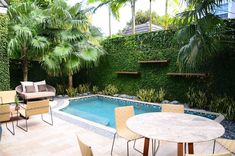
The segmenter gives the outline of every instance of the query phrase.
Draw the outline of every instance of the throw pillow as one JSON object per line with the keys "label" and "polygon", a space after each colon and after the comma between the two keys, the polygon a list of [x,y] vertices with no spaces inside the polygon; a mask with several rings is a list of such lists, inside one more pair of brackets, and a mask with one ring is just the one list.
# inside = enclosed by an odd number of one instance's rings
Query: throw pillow
{"label": "throw pillow", "polygon": [[47,87],[44,83],[44,85],[38,85],[38,90],[39,92],[43,92],[48,91]]}
{"label": "throw pillow", "polygon": [[33,82],[29,81],[25,81],[21,82],[23,92],[26,92],[26,90],[25,86],[33,86],[34,85]]}
{"label": "throw pillow", "polygon": [[32,84],[32,86],[25,86],[26,92],[27,93],[31,93],[35,92],[35,88]]}
{"label": "throw pillow", "polygon": [[42,81],[34,82],[35,90],[37,92],[39,92],[39,90],[38,86],[41,85],[46,85],[46,81],[44,80]]}

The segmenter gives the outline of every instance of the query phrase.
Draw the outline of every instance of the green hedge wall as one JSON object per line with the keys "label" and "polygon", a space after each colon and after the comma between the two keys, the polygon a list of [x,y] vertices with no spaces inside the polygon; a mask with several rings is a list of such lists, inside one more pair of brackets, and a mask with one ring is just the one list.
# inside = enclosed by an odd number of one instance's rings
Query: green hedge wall
{"label": "green hedge wall", "polygon": [[8,18],[6,14],[0,14],[0,90],[8,90],[10,88],[10,84],[9,67],[9,59],[7,53],[7,44],[8,28],[7,29]]}
{"label": "green hedge wall", "polygon": [[[152,88],[157,89],[164,88],[167,92],[167,99],[173,99],[182,101],[186,98],[185,96],[187,91],[189,87],[200,87],[202,89],[206,87],[205,79],[195,78],[172,77],[165,75],[169,72],[178,72],[178,67],[176,63],[178,54],[179,48],[174,39],[175,31],[162,31],[158,32],[147,33],[138,35],[109,39],[108,39],[103,42],[103,45],[108,54],[101,61],[99,66],[95,68],[88,71],[87,75],[83,76],[87,78],[87,81],[102,88],[109,84],[113,84],[117,86],[122,94],[123,93],[135,95],[138,89],[145,89]],[[162,59],[166,59],[170,61],[170,63],[166,65],[156,64],[139,64],[138,61],[143,60],[160,60]],[[114,73],[118,71],[131,71],[135,72],[137,71],[143,73],[139,76],[129,75],[118,75]]]}

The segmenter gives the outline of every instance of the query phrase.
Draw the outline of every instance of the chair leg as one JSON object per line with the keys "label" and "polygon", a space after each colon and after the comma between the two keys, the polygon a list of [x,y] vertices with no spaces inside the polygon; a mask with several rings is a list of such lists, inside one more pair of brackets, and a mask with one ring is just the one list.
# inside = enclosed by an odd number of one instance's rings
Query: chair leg
{"label": "chair leg", "polygon": [[7,121],[6,123],[6,127],[11,134],[14,135],[15,135],[15,130],[13,121],[11,122],[12,124],[12,132],[10,129],[7,124]]}
{"label": "chair leg", "polygon": [[135,147],[136,142],[136,138],[134,141],[133,148],[134,150],[142,154],[144,153],[142,152]]}
{"label": "chair leg", "polygon": [[130,140],[128,141],[127,142],[127,156],[129,156],[129,144]]}
{"label": "chair leg", "polygon": [[20,126],[19,125],[18,121],[19,121],[18,117],[19,119],[19,114],[17,112],[17,127],[18,127],[26,132],[28,132],[28,129],[27,120],[29,118],[25,118],[25,123],[26,121],[25,125],[26,123],[26,128],[24,128]]}
{"label": "chair leg", "polygon": [[213,149],[213,155],[215,151],[216,141],[216,140],[214,140]]}
{"label": "chair leg", "polygon": [[113,141],[111,149],[111,156],[112,156],[113,149],[116,137],[117,132],[116,134],[115,132],[113,139]]}
{"label": "chair leg", "polygon": [[155,156],[156,155],[158,150],[160,146],[160,141],[158,139],[158,144],[156,148],[156,140],[153,140],[154,144],[153,148],[154,147],[155,148],[151,151],[153,151],[153,156]]}
{"label": "chair leg", "polygon": [[42,121],[43,121],[52,126],[53,126],[53,120],[51,107],[48,108],[50,108],[50,112],[51,122],[49,122],[43,119],[43,114],[41,114],[41,117]]}

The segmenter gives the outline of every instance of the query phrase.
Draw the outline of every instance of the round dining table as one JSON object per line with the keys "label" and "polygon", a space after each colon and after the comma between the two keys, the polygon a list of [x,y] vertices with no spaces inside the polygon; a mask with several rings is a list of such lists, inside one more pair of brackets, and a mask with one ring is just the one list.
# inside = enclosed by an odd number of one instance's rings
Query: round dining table
{"label": "round dining table", "polygon": [[149,140],[154,139],[162,141],[174,142],[178,144],[178,156],[184,156],[183,148],[183,144],[186,143],[188,144],[188,154],[194,154],[194,150],[193,143],[202,142],[213,140],[223,135],[225,131],[224,127],[219,123],[207,118],[189,114],[179,113],[157,112],[154,113],[146,113],[134,116],[128,119],[126,123],[127,127],[133,132],[145,137],[144,146],[143,156],[148,156],[149,146]]}

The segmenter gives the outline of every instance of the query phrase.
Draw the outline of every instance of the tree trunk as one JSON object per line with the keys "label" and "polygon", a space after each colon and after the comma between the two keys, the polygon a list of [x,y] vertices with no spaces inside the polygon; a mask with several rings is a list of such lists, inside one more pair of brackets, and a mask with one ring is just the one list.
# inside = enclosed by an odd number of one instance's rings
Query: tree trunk
{"label": "tree trunk", "polygon": [[72,88],[73,86],[73,76],[74,75],[70,74],[68,76],[68,88]]}
{"label": "tree trunk", "polygon": [[150,27],[150,32],[152,32],[152,0],[150,0],[149,16],[151,18],[149,19]]}
{"label": "tree trunk", "polygon": [[108,10],[109,8],[109,36],[112,37],[111,24],[111,7],[109,6]]}
{"label": "tree trunk", "polygon": [[167,31],[168,27],[168,0],[166,0],[165,5],[165,28]]}
{"label": "tree trunk", "polygon": [[22,68],[23,76],[23,81],[28,81],[28,65],[27,52],[27,48],[25,43],[22,50],[22,62],[21,60],[22,64]]}
{"label": "tree trunk", "polygon": [[135,34],[135,0],[132,0],[132,5],[131,3],[132,11],[132,34]]}

